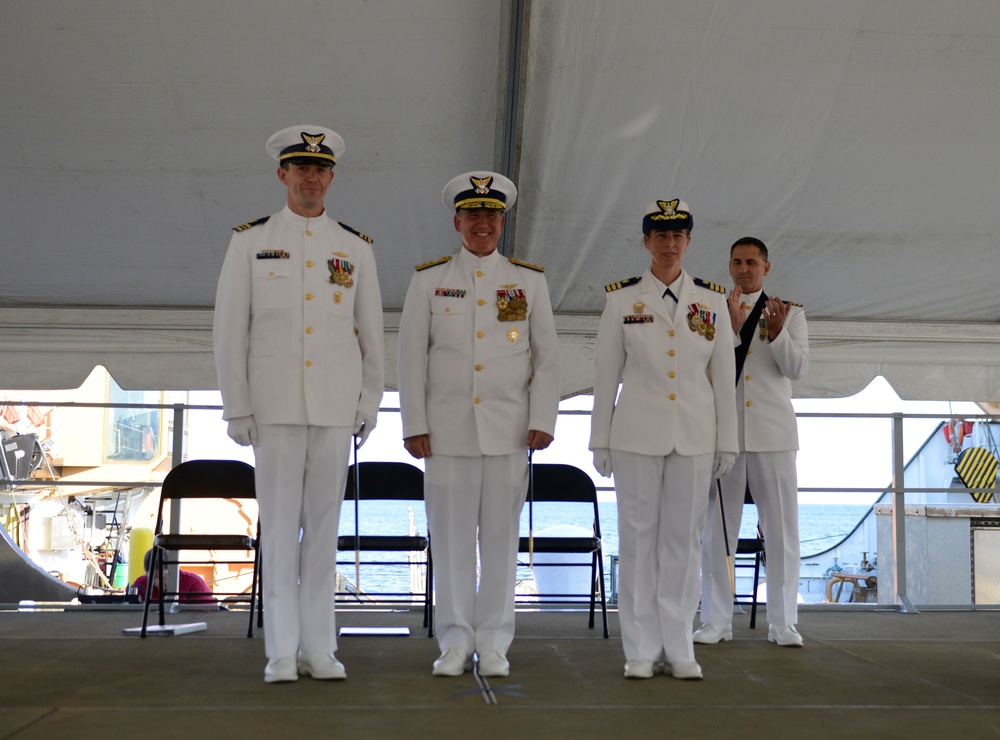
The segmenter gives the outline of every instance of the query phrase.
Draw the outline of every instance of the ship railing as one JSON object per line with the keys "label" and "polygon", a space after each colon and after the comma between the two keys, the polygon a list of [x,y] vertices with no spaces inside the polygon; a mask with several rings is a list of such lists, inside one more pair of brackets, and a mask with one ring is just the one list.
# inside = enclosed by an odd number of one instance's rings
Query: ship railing
{"label": "ship railing", "polygon": [[[893,413],[834,413],[798,412],[797,419],[890,419],[892,483],[887,487],[799,487],[798,493],[890,495],[892,507],[892,543],[893,567],[891,577],[894,604],[901,613],[913,613],[917,611],[907,593],[906,526],[904,503],[906,494],[944,493],[962,491],[972,494],[994,492],[995,488],[973,488],[957,486],[939,487],[908,487],[904,485],[904,421],[919,419],[995,422],[992,415]],[[222,411],[221,405],[180,403],[118,403],[20,400],[4,400],[6,404],[28,407],[79,409],[89,408],[162,410],[170,413],[171,446],[167,452],[172,468],[185,459],[186,413],[190,411]],[[20,490],[67,486],[120,489],[128,488],[157,487],[158,481],[86,480],[66,481],[50,477],[42,478],[15,479],[8,482]],[[560,409],[559,417],[590,416],[590,409]],[[170,526],[175,532],[180,526],[181,506],[172,507]],[[589,454],[583,449],[576,463],[589,471]],[[399,406],[383,405],[379,413],[400,413]],[[597,491],[607,494],[616,492],[613,486],[597,485]],[[176,570],[167,576],[176,588],[178,576]]]}

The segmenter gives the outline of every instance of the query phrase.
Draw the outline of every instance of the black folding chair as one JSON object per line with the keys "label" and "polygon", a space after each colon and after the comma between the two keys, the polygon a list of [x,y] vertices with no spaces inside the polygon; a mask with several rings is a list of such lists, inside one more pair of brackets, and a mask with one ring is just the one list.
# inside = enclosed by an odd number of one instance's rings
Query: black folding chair
{"label": "black folding chair", "polygon": [[[591,558],[590,590],[584,594],[547,594],[533,597],[534,602],[565,602],[567,597],[589,597],[589,628],[594,629],[596,603],[599,595],[603,622],[603,638],[609,637],[603,563],[603,549],[596,487],[590,477],[580,469],[568,464],[534,464],[529,489],[529,507],[549,503],[589,503],[593,506],[592,536],[564,537],[536,536],[530,531],[528,537],[519,537],[519,554],[568,553],[589,554]],[[533,568],[581,567],[573,563],[545,563],[533,562]],[[529,565],[520,557],[519,565]],[[533,512],[529,511],[529,521]]]}
{"label": "black folding chair", "polygon": [[[363,518],[363,501],[394,501],[419,503],[424,506],[423,473],[419,468],[404,462],[385,462],[369,461],[350,465],[344,504],[354,503],[355,508],[355,527]],[[352,566],[412,566],[410,559],[361,559],[360,553],[402,553],[417,552],[426,554],[423,603],[424,613],[423,625],[428,631],[428,637],[433,637],[432,585],[433,581],[433,564],[430,547],[430,535],[392,534],[365,534],[363,530],[356,530],[355,535],[340,535],[338,543],[338,551],[355,553],[355,560],[337,560],[338,569],[344,570]],[[409,592],[365,591],[366,595],[396,601],[407,599],[412,601],[413,594]],[[349,592],[338,592],[337,596],[354,595]],[[360,464],[360,477],[356,474]]]}
{"label": "black folding chair", "polygon": [[[260,591],[261,570],[260,563],[260,524],[258,519],[255,538],[245,534],[194,533],[186,534],[165,531],[164,512],[167,502],[200,499],[233,499],[256,500],[254,468],[246,463],[232,460],[192,460],[180,464],[169,472],[163,482],[155,527],[151,561],[147,579],[141,637],[146,637],[155,572],[158,578],[159,626],[165,627],[165,605],[167,601],[183,601],[190,593],[170,591],[164,577],[164,566],[186,563],[247,562],[246,560],[213,561],[194,561],[179,558],[167,560],[166,554],[189,550],[253,551],[254,555],[249,603],[250,609],[247,637],[252,637],[255,606],[259,627],[263,624]],[[244,598],[245,593],[232,593],[235,598]]]}
{"label": "black folding chair", "polygon": [[[741,605],[746,604],[748,598],[751,605],[751,616],[749,624],[750,629],[755,629],[757,609],[759,602],[756,595],[760,580],[761,565],[765,563],[765,542],[759,522],[757,528],[757,538],[739,538],[733,562],[735,581],[735,569],[753,569],[753,578],[751,591],[744,593],[734,593],[734,603]],[[755,504],[748,486],[745,492],[744,504]]]}
{"label": "black folding chair", "polygon": [[749,598],[751,606],[751,616],[749,624],[751,629],[755,628],[757,608],[759,604],[756,593],[759,582],[761,564],[764,556],[765,548],[764,538],[739,538],[736,552],[737,556],[734,560],[734,568],[741,569],[753,569],[753,582],[752,591],[744,593],[738,593],[734,594],[735,603],[744,605]]}

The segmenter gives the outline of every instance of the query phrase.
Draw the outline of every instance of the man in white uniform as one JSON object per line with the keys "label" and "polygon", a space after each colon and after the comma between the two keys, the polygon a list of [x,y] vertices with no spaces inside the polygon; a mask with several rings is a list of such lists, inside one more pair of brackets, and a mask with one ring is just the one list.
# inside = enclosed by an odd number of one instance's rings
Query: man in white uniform
{"label": "man in white uniform", "polygon": [[[809,363],[808,330],[803,308],[763,293],[763,281],[770,271],[767,246],[755,237],[743,237],[732,246],[729,267],[734,286],[727,299],[733,331],[738,335],[736,384],[740,454],[730,473],[721,478],[722,502],[729,553],[735,553],[747,485],[757,508],[766,546],[768,641],[787,647],[802,647],[802,638],[796,628],[800,559],[797,498],[796,452],[798,448],[797,424],[791,400],[791,382],[805,376]],[[701,614],[703,625],[694,635],[695,643],[712,644],[732,639],[733,596],[717,488],[713,480],[711,500],[703,543]]]}
{"label": "man in white uniform", "polygon": [[[450,180],[442,194],[463,244],[458,253],[418,266],[405,299],[398,340],[398,377],[405,448],[416,458],[425,460],[425,496],[436,578],[436,618],[441,655],[433,665],[434,676],[457,676],[470,669],[475,650],[480,676],[508,676],[507,651],[514,636],[514,590],[520,514],[527,494],[527,450],[544,449],[553,441],[559,394],[558,343],[547,285],[542,268],[502,256],[495,250],[505,223],[505,212],[514,204],[517,189],[510,180],[496,173],[476,170]],[[481,571],[477,593],[477,529]]]}
{"label": "man in white uniform", "polygon": [[267,142],[267,152],[281,163],[276,175],[287,190],[287,203],[283,211],[236,228],[219,279],[214,322],[215,358],[229,434],[240,445],[253,445],[256,459],[256,485],[262,528],[266,682],[295,681],[300,674],[319,679],[344,679],[346,670],[334,656],[337,646],[334,606],[335,566],[340,510],[345,490],[352,434],[362,443],[373,428],[384,387],[384,346],[381,298],[370,238],[328,217],[323,202],[345,143],[335,131],[306,124],[277,131]]}
{"label": "man in white uniform", "polygon": [[703,673],[693,654],[692,627],[697,607],[701,536],[708,504],[707,486],[712,477],[728,471],[737,455],[732,331],[725,320],[725,289],[687,274],[681,263],[690,244],[694,218],[686,202],[676,199],[650,203],[642,222],[643,243],[652,263],[643,275],[606,286],[607,302],[599,326],[595,356],[596,369],[590,446],[596,468],[603,476],[615,475],[619,524],[619,606],[626,679],[648,679],[660,671],[685,680],[701,680]]}

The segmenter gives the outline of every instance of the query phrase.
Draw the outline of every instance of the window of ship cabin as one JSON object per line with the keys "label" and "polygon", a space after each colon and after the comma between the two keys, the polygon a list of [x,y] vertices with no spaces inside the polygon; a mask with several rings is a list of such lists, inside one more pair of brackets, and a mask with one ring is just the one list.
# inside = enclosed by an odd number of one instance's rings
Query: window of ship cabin
{"label": "window of ship cabin", "polygon": [[129,404],[133,406],[107,408],[105,444],[105,458],[107,462],[124,461],[145,461],[161,455],[161,409],[134,407],[138,404],[163,404],[161,391],[139,391],[123,390],[109,375],[107,399],[109,404]]}

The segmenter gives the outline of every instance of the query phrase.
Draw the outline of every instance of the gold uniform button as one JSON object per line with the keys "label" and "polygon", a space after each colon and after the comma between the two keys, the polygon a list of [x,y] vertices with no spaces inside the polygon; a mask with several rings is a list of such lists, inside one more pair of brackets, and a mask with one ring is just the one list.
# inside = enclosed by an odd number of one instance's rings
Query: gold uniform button
{"label": "gold uniform button", "polygon": [[477,277],[481,277],[483,276],[483,272],[478,270],[477,269],[476,275]]}
{"label": "gold uniform button", "polygon": [[272,271],[269,272],[269,277],[274,277],[274,274],[276,274]]}
{"label": "gold uniform button", "polygon": [[476,335],[478,339],[479,338],[483,338],[484,337],[484,333],[481,331],[477,331]]}
{"label": "gold uniform button", "polygon": [[311,360],[306,360],[305,363],[306,367],[311,367],[312,365],[312,364]]}
{"label": "gold uniform button", "polygon": [[477,371],[477,372],[482,370],[482,365],[480,364],[478,364],[474,366],[475,371]]}
{"label": "gold uniform button", "polygon": [[752,402],[748,401],[745,404],[748,408],[752,406]]}
{"label": "gold uniform button", "polygon": [[450,313],[450,307],[446,307],[445,309],[445,313]]}
{"label": "gold uniform button", "polygon": [[305,331],[307,334],[311,334],[313,331],[312,327],[306,327]]}
{"label": "gold uniform button", "polygon": [[480,402],[480,398],[475,396],[474,401],[475,404],[479,404]]}
{"label": "gold uniform button", "polygon": [[670,394],[669,395],[669,400],[674,401],[672,400],[676,400],[676,394],[672,393]]}
{"label": "gold uniform button", "polygon": [[311,293],[306,293],[305,296],[305,298],[307,301],[312,300],[313,296]]}
{"label": "gold uniform button", "polygon": [[669,336],[672,337],[675,335],[675,331],[673,330],[669,330],[668,333]]}
{"label": "gold uniform button", "polygon": [[479,306],[485,305],[485,300],[483,299],[479,299],[477,302]]}
{"label": "gold uniform button", "polygon": [[668,373],[668,377],[670,378],[674,378],[676,375],[677,374],[673,371],[671,371]]}
{"label": "gold uniform button", "polygon": [[675,350],[671,349],[672,350],[668,350],[667,354],[671,357],[675,356]]}
{"label": "gold uniform button", "polygon": [[306,267],[310,268],[314,266],[313,265],[314,263],[310,260],[306,262]]}
{"label": "gold uniform button", "polygon": [[751,380],[751,376],[749,375],[745,375],[744,379],[747,381]]}

